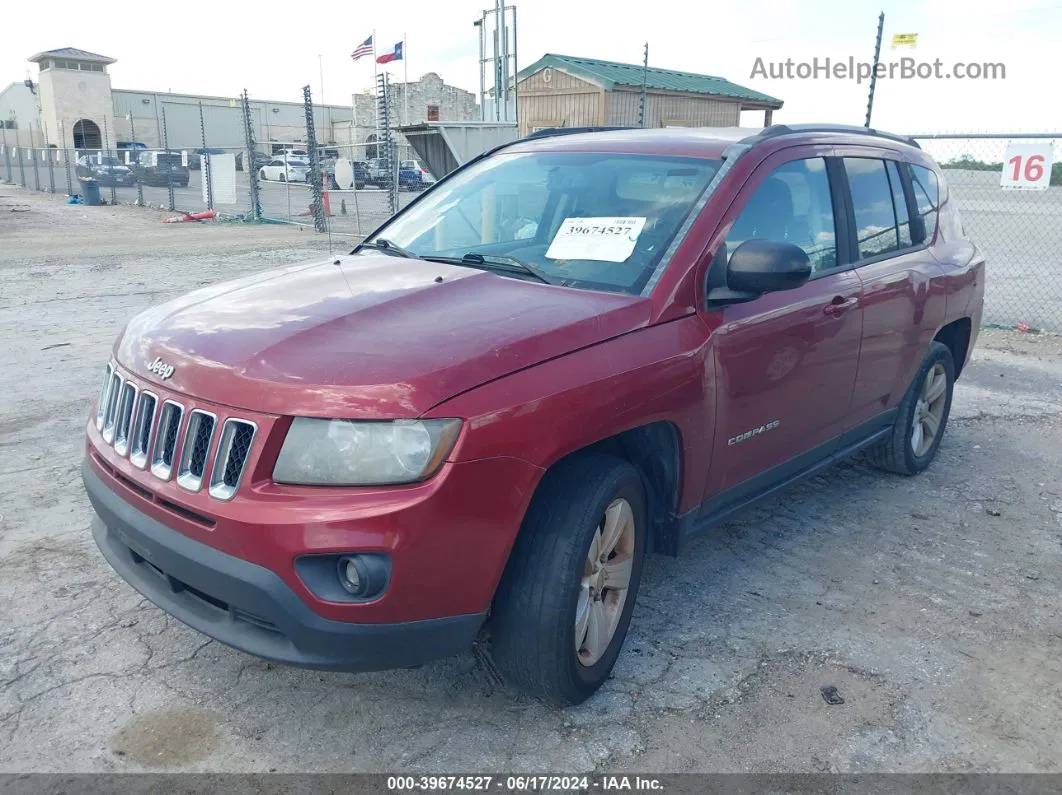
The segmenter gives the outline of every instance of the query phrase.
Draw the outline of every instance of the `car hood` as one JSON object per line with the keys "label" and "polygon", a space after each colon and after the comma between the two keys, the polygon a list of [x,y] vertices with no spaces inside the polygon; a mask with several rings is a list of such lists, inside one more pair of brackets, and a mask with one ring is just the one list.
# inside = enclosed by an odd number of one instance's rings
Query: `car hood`
{"label": "car hood", "polygon": [[[415,417],[452,396],[515,371],[644,326],[651,315],[647,298],[544,285],[469,268],[364,252],[277,270],[202,289],[145,311],[131,321],[114,349],[118,361],[141,378],[204,400],[264,413],[359,418]],[[164,383],[149,367],[156,358],[175,368]]]}

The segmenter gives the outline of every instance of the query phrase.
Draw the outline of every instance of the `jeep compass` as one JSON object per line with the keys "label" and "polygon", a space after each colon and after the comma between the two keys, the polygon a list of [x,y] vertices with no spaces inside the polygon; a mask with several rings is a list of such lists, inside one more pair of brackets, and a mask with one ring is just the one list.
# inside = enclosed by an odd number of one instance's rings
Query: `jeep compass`
{"label": "jeep compass", "polygon": [[264,272],[200,290],[138,314],[115,341],[88,425],[83,478],[97,516],[91,530],[106,560],[140,593],[191,627],[245,652],[282,663],[346,672],[411,667],[483,643],[506,678],[548,702],[578,704],[605,682],[622,648],[648,553],[677,555],[690,539],[760,498],[859,451],[882,470],[911,476],[931,464],[946,429],[954,382],[969,358],[981,320],[985,262],[963,229],[940,167],[910,139],[860,128],[775,126],[764,130],[702,129],[549,131],[494,149],[441,180],[345,255]]}

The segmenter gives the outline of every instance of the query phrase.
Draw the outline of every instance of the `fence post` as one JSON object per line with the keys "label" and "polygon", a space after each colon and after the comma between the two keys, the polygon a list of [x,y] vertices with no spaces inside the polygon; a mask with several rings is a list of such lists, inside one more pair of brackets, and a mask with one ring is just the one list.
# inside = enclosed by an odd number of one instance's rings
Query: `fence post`
{"label": "fence post", "polygon": [[6,174],[6,180],[9,184],[13,182],[11,159],[11,149],[7,142],[6,127],[1,119],[0,121],[0,133],[2,133],[2,139],[5,156]]}
{"label": "fence post", "polygon": [[19,145],[17,149],[18,153],[18,160],[20,175],[20,183],[23,188],[27,187],[25,172],[23,148]]}
{"label": "fence post", "polygon": [[[109,147],[109,138],[108,123],[105,116],[103,120],[104,146],[105,157],[113,156]],[[112,206],[117,204],[117,189],[112,178],[111,191],[110,189]],[[114,157],[117,156],[115,151]]]}
{"label": "fence post", "polygon": [[[394,215],[398,210],[398,171],[395,159],[395,146],[390,124],[390,109],[389,82],[386,71],[377,75],[377,113],[378,123],[383,140],[383,152],[382,156],[383,166],[387,171],[388,199],[390,215]],[[376,156],[380,157],[380,148],[378,144]]]}
{"label": "fence post", "polygon": [[37,161],[36,150],[30,149],[34,177],[35,187],[37,191],[42,191]]}
{"label": "fence post", "polygon": [[73,187],[70,166],[70,150],[64,147],[63,152],[67,191],[68,196],[73,195]]}
{"label": "fence post", "polygon": [[205,125],[202,102],[200,101],[198,104],[201,138],[201,145],[204,150],[201,157],[201,177],[205,182],[207,197],[207,210],[213,210],[213,197],[210,164],[210,154],[206,151],[207,145],[205,131]]}
{"label": "fence post", "polygon": [[[167,172],[168,202],[168,209],[171,211],[175,210],[175,198],[173,180],[168,176],[169,172]],[[162,111],[163,139],[164,150],[168,156],[170,153],[168,142],[168,135],[166,117],[166,110],[164,105]]]}
{"label": "fence post", "polygon": [[262,215],[259,192],[258,173],[254,166],[255,140],[247,90],[244,89],[241,96],[241,101],[244,118],[245,144],[246,145],[245,166],[249,181],[249,189],[252,217],[256,221],[260,220]]}
{"label": "fence post", "polygon": [[[133,168],[134,164],[132,161],[133,153],[138,150],[127,150],[126,156],[129,161],[127,164],[133,172],[134,178],[137,188],[137,206],[144,206],[143,187],[139,174],[139,169]],[[130,125],[130,142],[136,142],[135,127],[132,112],[128,114]]]}
{"label": "fence post", "polygon": [[53,150],[47,147],[44,151],[46,160],[48,164],[49,182],[49,193],[55,194],[54,160],[58,158],[58,150]]}
{"label": "fence post", "polygon": [[308,85],[303,87],[304,108],[306,120],[307,142],[308,153],[310,158],[310,173],[312,204],[315,228],[319,232],[327,232],[323,203],[322,180],[319,152],[317,148],[314,124],[313,109],[310,86]]}

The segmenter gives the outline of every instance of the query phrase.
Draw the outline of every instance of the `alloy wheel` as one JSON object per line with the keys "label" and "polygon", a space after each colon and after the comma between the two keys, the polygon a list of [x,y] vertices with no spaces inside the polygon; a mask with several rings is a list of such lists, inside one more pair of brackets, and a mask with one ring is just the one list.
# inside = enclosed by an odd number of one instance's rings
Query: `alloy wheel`
{"label": "alloy wheel", "polygon": [[585,561],[575,613],[575,649],[578,660],[583,666],[592,666],[602,657],[613,639],[622,615],[630,585],[635,549],[635,516],[627,499],[617,498],[609,504],[592,538]]}
{"label": "alloy wheel", "polygon": [[919,457],[925,455],[931,448],[939,432],[945,409],[947,393],[947,373],[943,364],[938,362],[930,368],[923,382],[921,392],[915,406],[912,426],[911,443],[914,454]]}

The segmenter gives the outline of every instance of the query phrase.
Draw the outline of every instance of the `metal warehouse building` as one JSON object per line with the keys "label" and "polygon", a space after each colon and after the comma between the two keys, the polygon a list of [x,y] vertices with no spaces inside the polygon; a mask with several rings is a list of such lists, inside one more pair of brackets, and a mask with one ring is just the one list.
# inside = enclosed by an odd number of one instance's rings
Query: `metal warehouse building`
{"label": "metal warehouse building", "polygon": [[[39,79],[12,83],[0,92],[0,127],[6,143],[34,147],[52,145],[64,147],[113,148],[117,141],[136,140],[153,147],[162,147],[164,132],[172,148],[194,148],[201,147],[200,104],[208,147],[241,147],[244,143],[244,116],[238,98],[112,88],[109,68],[116,59],[77,48],[63,48],[39,53],[28,59],[39,66]],[[468,121],[479,117],[475,94],[446,84],[438,74],[428,72],[418,81],[392,84],[396,122]],[[314,122],[319,144],[365,143],[375,140],[375,98],[369,95],[357,95],[342,105],[314,105]],[[251,125],[259,143],[306,141],[306,124],[301,92],[295,91],[289,101],[250,99]]]}
{"label": "metal warehouse building", "polygon": [[772,111],[782,108],[781,100],[741,86],[720,77],[656,68],[571,56],[548,54],[521,71],[517,77],[517,93],[521,135],[545,128],[595,126],[638,126],[640,101],[644,74],[646,91],[645,127],[687,126],[692,127],[739,126],[741,111],[764,111],[764,126],[770,126]]}

